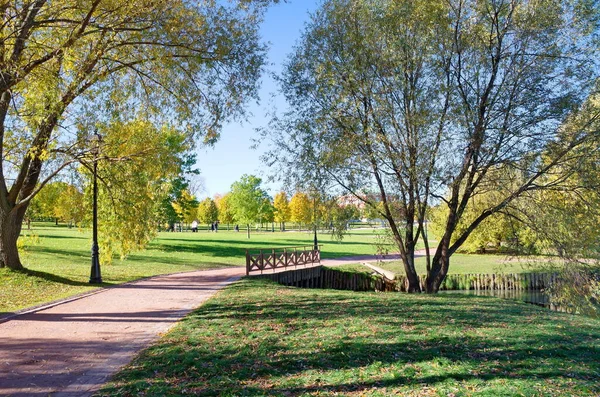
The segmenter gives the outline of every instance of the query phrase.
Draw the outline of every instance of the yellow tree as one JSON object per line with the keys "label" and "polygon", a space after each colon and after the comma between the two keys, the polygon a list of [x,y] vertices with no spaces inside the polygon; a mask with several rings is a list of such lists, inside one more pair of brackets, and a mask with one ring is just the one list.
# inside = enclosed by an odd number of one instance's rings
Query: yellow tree
{"label": "yellow tree", "polygon": [[274,221],[280,223],[280,231],[285,231],[285,222],[288,222],[291,218],[291,213],[290,204],[288,200],[286,192],[281,191],[275,196],[273,205],[275,209],[274,216]]}
{"label": "yellow tree", "polygon": [[189,223],[193,221],[197,217],[198,203],[194,196],[186,189],[182,193],[180,199],[176,201],[171,203],[171,204],[177,215],[183,222]]}
{"label": "yellow tree", "polygon": [[231,193],[228,193],[224,195],[215,195],[214,200],[218,210],[219,216],[219,222],[227,225],[227,230],[229,230],[229,225],[235,222],[235,214],[231,204]]}
{"label": "yellow tree", "polygon": [[290,212],[290,220],[294,222],[298,223],[300,229],[302,223],[307,223],[311,222],[312,217],[313,213],[313,209],[311,201],[306,193],[298,192],[294,194],[289,204]]}
{"label": "yellow tree", "polygon": [[228,2],[173,0],[168,1],[134,0],[13,0],[0,2],[0,153],[2,160],[0,171],[0,267],[23,268],[16,248],[23,218],[32,198],[65,167],[89,155],[91,145],[87,139],[102,120],[113,118],[121,122],[133,119],[140,114],[159,125],[169,122],[180,126],[190,139],[201,138],[210,143],[217,139],[223,122],[245,113],[244,106],[248,99],[257,97],[257,83],[262,69],[265,47],[260,43],[257,22],[269,0],[241,0]]}
{"label": "yellow tree", "polygon": [[32,212],[35,212],[33,216],[43,218],[54,218],[56,225],[61,217],[56,214],[57,203],[60,196],[67,188],[68,184],[61,181],[55,181],[46,185],[35,198],[32,202]]}
{"label": "yellow tree", "polygon": [[56,203],[55,212],[56,217],[68,222],[69,227],[80,224],[83,220],[86,214],[84,195],[79,189],[72,185],[67,185],[64,191],[59,196]]}
{"label": "yellow tree", "polygon": [[[123,123],[113,123],[103,127],[105,144],[102,148],[98,168],[99,187],[98,204],[101,262],[111,261],[114,252],[123,257],[133,251],[141,249],[155,236],[158,208],[166,200],[182,202],[181,198],[170,198],[171,185],[169,181],[181,173],[181,154],[189,150],[190,146],[184,133],[168,127],[157,127],[145,120],[136,120]],[[86,183],[86,204],[91,206],[91,173],[87,167],[79,167]]]}

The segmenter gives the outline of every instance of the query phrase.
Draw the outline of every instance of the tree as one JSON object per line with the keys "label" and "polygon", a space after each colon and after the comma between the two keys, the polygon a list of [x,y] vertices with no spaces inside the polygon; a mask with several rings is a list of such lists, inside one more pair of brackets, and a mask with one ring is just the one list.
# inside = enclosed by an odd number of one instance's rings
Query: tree
{"label": "tree", "polygon": [[297,223],[305,223],[307,224],[311,222],[313,210],[312,203],[307,194],[300,192],[296,192],[292,197],[289,204],[290,212],[290,220]]}
{"label": "tree", "polygon": [[[567,176],[572,170],[564,167],[564,161],[577,149],[596,136],[598,131],[583,127],[569,131],[563,128],[567,119],[581,114],[581,106],[593,88],[597,75],[593,59],[598,59],[597,48],[590,45],[597,28],[594,24],[596,10],[586,15],[569,1],[532,2],[396,1],[330,0],[315,14],[279,81],[292,111],[272,119],[269,136],[278,147],[294,147],[296,151],[284,151],[275,158],[288,165],[323,170],[329,178],[374,209],[378,206],[363,192],[376,192],[382,204],[381,217],[387,221],[403,262],[411,293],[422,290],[414,265],[414,250],[419,238],[424,238],[427,254],[426,292],[437,292],[449,269],[450,257],[485,219],[500,211],[528,191],[551,189],[564,181],[564,175],[547,182],[543,176],[557,172]],[[432,256],[424,231],[426,213],[433,201],[448,207],[443,232]],[[498,201],[478,212],[462,230],[457,229],[471,198],[491,189],[498,192]],[[587,126],[597,116],[586,115],[580,126]]]}
{"label": "tree", "polygon": [[286,192],[281,191],[275,195],[274,201],[273,205],[275,210],[274,215],[274,221],[280,224],[280,230],[285,232],[285,223],[291,219],[291,213],[289,203]]}
{"label": "tree", "polygon": [[[109,264],[116,252],[123,258],[131,252],[142,249],[156,234],[156,226],[162,215],[160,210],[164,202],[168,202],[171,209],[175,212],[172,204],[173,181],[181,181],[183,169],[187,161],[187,153],[192,149],[185,133],[167,126],[158,127],[147,121],[139,119],[123,123],[115,122],[103,127],[105,133],[100,150],[98,165],[99,192],[98,197],[99,240],[101,261]],[[85,201],[88,206],[87,214],[91,214],[92,196],[92,175],[88,158],[80,169],[83,176],[85,191]]]}
{"label": "tree", "polygon": [[173,230],[174,224],[183,220],[184,214],[191,214],[191,209],[197,208],[198,202],[189,193],[188,189],[189,187],[188,174],[195,173],[194,170],[189,169],[190,164],[186,161],[184,167],[182,167],[181,172],[172,178],[165,180],[162,188],[166,190],[166,193],[162,195],[162,198],[156,210],[156,217],[161,224],[168,223],[168,229]]}
{"label": "tree", "polygon": [[331,235],[335,238],[341,241],[347,232],[349,223],[350,221],[359,217],[359,210],[354,204],[347,204],[343,205],[339,203],[337,198],[332,198],[332,199],[324,201],[323,206],[323,211],[322,219],[325,220],[330,228]]}
{"label": "tree", "polygon": [[146,0],[94,0],[30,1],[17,0],[0,4],[0,48],[0,148],[3,162],[0,172],[0,267],[22,268],[16,244],[24,215],[31,200],[52,178],[67,166],[89,155],[90,146],[86,139],[95,127],[113,116],[124,122],[140,115],[158,125],[175,124],[191,138],[201,137],[208,143],[214,142],[224,121],[244,113],[244,102],[255,97],[265,49],[259,42],[257,23],[268,0],[243,0],[227,5],[222,2],[192,2],[181,0],[150,2]]}
{"label": "tree", "polygon": [[219,211],[216,204],[214,200],[210,198],[206,198],[205,200],[201,201],[198,207],[198,211],[197,212],[198,218],[202,223],[207,224],[211,224],[219,219]]}
{"label": "tree", "polygon": [[50,218],[54,219],[57,225],[60,217],[57,213],[57,207],[60,196],[65,192],[68,187],[67,183],[60,181],[56,181],[46,185],[34,200],[33,207],[38,209],[37,210],[34,215],[35,217],[46,218]]}
{"label": "tree", "polygon": [[61,219],[64,221],[68,222],[70,228],[74,225],[80,225],[85,218],[87,211],[84,199],[84,193],[72,185],[67,185],[65,190],[59,195],[54,212],[57,218]]}
{"label": "tree", "polygon": [[[527,237],[531,235],[531,230],[515,216],[513,207],[507,207],[502,211],[490,216],[474,230],[460,248],[462,252],[483,253],[490,247],[499,251],[503,246],[516,252],[524,252],[531,253],[536,241]],[[467,206],[456,228],[455,239],[461,234],[482,211],[497,203],[502,197],[501,192],[487,191],[472,197]],[[445,222],[447,218],[449,209],[444,205],[439,205],[429,211],[430,230],[435,235],[443,235],[445,228]]]}
{"label": "tree", "polygon": [[216,195],[214,199],[218,209],[219,215],[219,221],[228,225],[229,230],[229,225],[235,222],[235,215],[233,209],[231,205],[231,193],[226,194],[222,196]]}
{"label": "tree", "polygon": [[247,225],[247,235],[250,239],[250,224],[260,221],[260,213],[264,210],[265,200],[269,200],[268,194],[260,187],[262,180],[256,176],[244,174],[239,181],[234,182],[231,187],[231,194],[230,198],[231,206],[235,215],[236,220]]}
{"label": "tree", "polygon": [[185,222],[192,222],[196,217],[199,206],[198,202],[192,194],[186,189],[184,189],[179,196],[175,201],[171,202],[171,205],[174,209],[178,220]]}
{"label": "tree", "polygon": [[83,194],[79,188],[71,184],[61,181],[56,181],[46,185],[42,191],[32,201],[28,209],[27,214],[27,218],[49,218],[53,219],[57,225],[59,221],[68,222],[69,226],[80,224],[84,220],[86,213],[86,207]]}
{"label": "tree", "polygon": [[266,222],[274,222],[274,218],[275,210],[270,198],[267,196],[262,199],[261,205],[259,209],[258,221],[261,225]]}

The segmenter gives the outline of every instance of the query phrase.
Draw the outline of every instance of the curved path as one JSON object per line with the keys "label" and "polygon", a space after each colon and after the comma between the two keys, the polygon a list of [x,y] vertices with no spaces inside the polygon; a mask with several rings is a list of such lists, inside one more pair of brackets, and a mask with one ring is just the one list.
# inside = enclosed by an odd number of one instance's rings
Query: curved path
{"label": "curved path", "polygon": [[[0,324],[0,396],[89,396],[123,366],[131,360],[135,354],[155,341],[175,323],[225,286],[245,275],[245,267],[233,267],[218,270],[198,271],[158,276],[110,288],[103,289],[98,292],[19,314]],[[331,266],[378,259],[374,256],[358,256],[345,258],[323,260],[321,264]],[[397,259],[393,254],[385,259]]]}
{"label": "curved path", "polygon": [[16,316],[0,325],[0,396],[88,396],[121,367],[129,362],[137,352],[154,341],[180,319],[226,285],[240,278],[245,272],[244,268],[237,267],[215,270],[190,272],[155,277],[111,288],[51,307]]}

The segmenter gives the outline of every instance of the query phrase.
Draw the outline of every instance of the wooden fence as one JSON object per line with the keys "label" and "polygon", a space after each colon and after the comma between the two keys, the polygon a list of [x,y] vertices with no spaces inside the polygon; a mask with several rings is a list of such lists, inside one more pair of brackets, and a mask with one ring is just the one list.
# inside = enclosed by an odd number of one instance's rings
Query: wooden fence
{"label": "wooden fence", "polygon": [[[440,290],[541,290],[546,289],[553,283],[558,274],[550,273],[509,273],[503,274],[448,274],[440,287]],[[405,276],[400,275],[395,278],[399,291],[407,291],[408,282]],[[426,275],[420,275],[420,279],[421,289],[424,290]]]}
{"label": "wooden fence", "polygon": [[[378,275],[363,273],[346,272],[335,269],[320,266],[312,268],[293,270],[268,274],[263,274],[263,276],[285,285],[308,288],[323,288],[358,291],[399,291],[406,292],[408,283],[405,276],[397,276],[393,281]],[[474,290],[537,291],[545,289],[556,279],[557,275],[548,273],[524,273],[520,274],[456,274],[448,275],[439,290]],[[420,276],[422,290],[424,290],[425,276]]]}
{"label": "wooden fence", "polygon": [[263,249],[246,250],[246,276],[258,272],[262,273],[267,270],[275,271],[278,269],[287,269],[291,267],[305,266],[310,265],[320,264],[320,245],[316,251],[312,245],[310,246],[286,247]]}

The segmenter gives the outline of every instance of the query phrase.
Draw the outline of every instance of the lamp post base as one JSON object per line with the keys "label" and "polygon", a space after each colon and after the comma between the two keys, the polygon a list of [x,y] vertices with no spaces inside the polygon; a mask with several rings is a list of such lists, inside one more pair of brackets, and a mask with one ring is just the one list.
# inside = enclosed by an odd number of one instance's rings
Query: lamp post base
{"label": "lamp post base", "polygon": [[99,251],[98,244],[94,243],[92,246],[92,261],[91,272],[89,282],[91,284],[98,284],[102,283],[101,273],[99,259]]}

